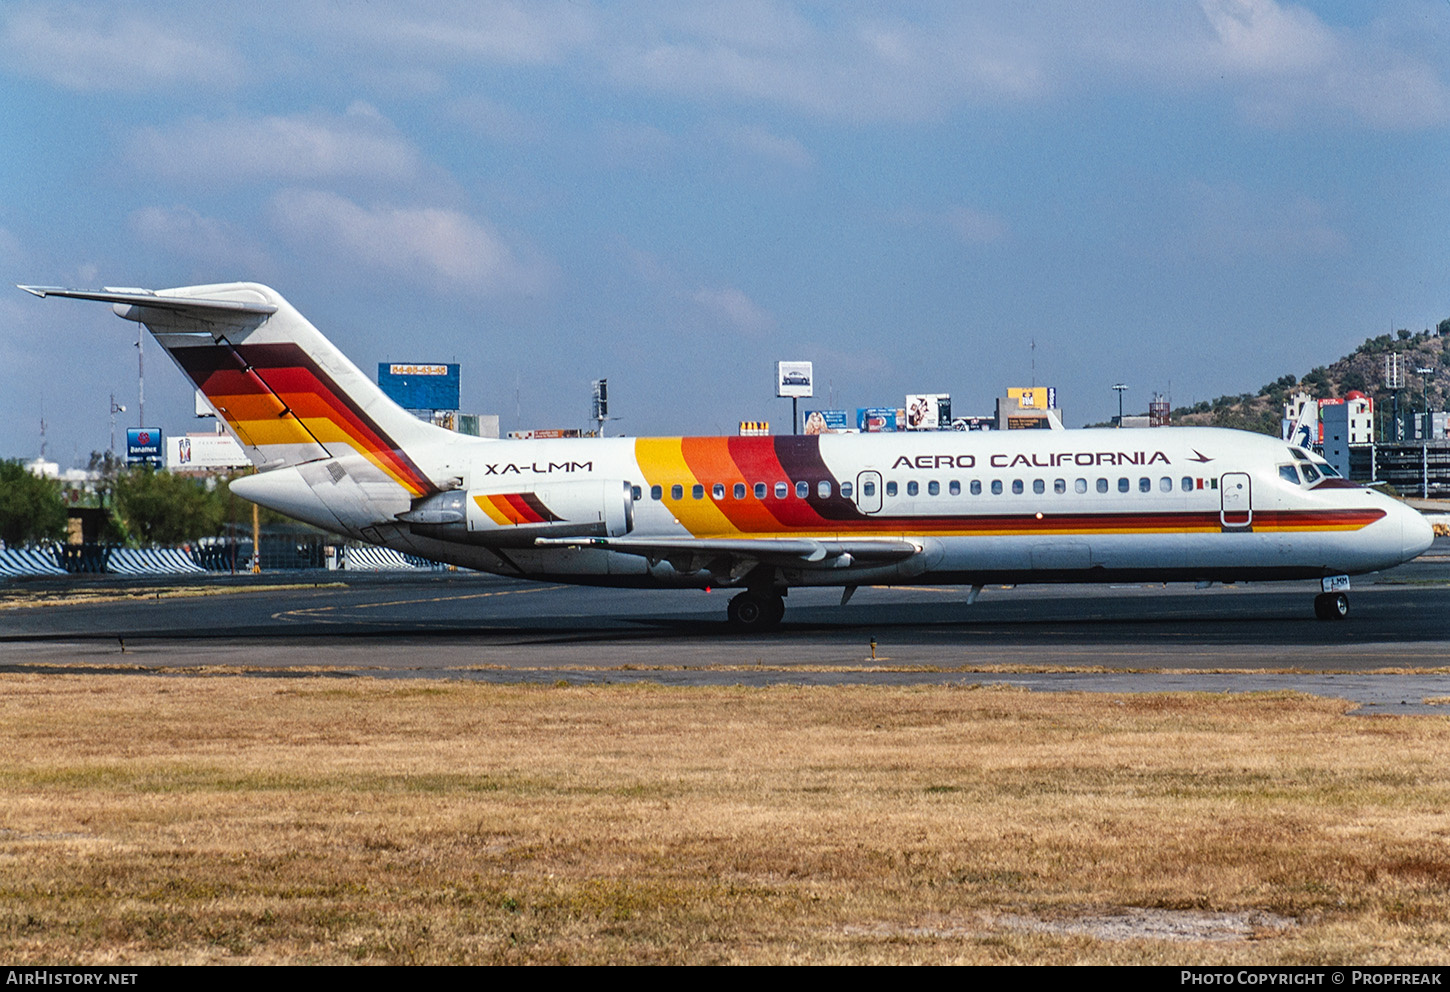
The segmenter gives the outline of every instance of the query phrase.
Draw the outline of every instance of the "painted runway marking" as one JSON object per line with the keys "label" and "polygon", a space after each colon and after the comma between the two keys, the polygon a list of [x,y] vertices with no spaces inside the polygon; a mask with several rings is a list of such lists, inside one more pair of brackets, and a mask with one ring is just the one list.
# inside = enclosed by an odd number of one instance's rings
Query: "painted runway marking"
{"label": "painted runway marking", "polygon": [[[324,623],[365,622],[352,619],[345,621],[340,617],[325,617],[320,614],[336,611],[353,611],[429,603],[454,602],[475,599],[561,590],[567,588],[563,586],[543,586],[501,591],[408,599],[373,603],[321,606],[282,611],[272,614],[270,618],[280,621],[307,621]],[[399,621],[370,621],[371,623],[395,625],[414,623],[413,620]]]}

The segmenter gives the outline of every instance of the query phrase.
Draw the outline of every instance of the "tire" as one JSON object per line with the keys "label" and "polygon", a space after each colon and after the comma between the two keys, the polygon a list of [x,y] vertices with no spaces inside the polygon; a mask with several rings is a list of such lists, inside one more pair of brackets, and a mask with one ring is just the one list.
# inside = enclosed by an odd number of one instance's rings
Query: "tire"
{"label": "tire", "polygon": [[1315,616],[1321,620],[1341,620],[1347,617],[1349,610],[1348,596],[1343,593],[1325,593],[1317,596],[1314,601]]}
{"label": "tire", "polygon": [[731,625],[742,631],[757,631],[769,629],[778,624],[784,612],[784,604],[781,597],[752,592],[744,592],[731,599],[727,613]]}

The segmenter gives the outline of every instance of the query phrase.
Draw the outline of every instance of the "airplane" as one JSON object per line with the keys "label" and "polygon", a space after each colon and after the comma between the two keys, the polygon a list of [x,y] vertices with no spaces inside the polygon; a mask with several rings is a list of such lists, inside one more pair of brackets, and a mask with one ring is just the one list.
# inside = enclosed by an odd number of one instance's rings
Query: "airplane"
{"label": "airplane", "polygon": [[424,422],[405,412],[275,290],[252,282],[160,290],[18,287],[34,294],[106,302],[123,318],[144,324],[243,445],[259,472],[231,483],[237,495],[327,531],[457,566],[528,579],[619,587],[733,589],[727,619],[742,631],[770,629],[781,621],[791,587],[841,586],[843,606],[861,585],[966,584],[971,604],[987,584],[1168,581],[1221,582],[1320,578],[1314,613],[1323,620],[1347,617],[1349,577],[1410,561],[1431,546],[1433,530],[1418,512],[1383,494],[1340,477],[1322,457],[1274,437],[1217,428],[1104,429],[746,437],[668,437],[502,440],[468,437]]}

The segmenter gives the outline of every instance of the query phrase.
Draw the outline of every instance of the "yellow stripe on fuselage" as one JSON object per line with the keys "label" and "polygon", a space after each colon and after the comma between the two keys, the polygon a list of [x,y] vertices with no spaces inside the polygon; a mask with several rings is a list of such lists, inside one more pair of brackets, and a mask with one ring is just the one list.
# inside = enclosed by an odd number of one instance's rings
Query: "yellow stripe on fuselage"
{"label": "yellow stripe on fuselage", "polygon": [[[663,502],[672,514],[694,537],[734,537],[742,534],[716,505],[707,491],[703,499],[693,499],[690,494],[691,485],[704,483],[693,475],[683,456],[681,438],[640,438],[635,441],[636,460],[647,479],[653,484],[662,484],[665,489]],[[674,500],[669,498],[669,486],[677,483],[684,487],[684,499]]]}

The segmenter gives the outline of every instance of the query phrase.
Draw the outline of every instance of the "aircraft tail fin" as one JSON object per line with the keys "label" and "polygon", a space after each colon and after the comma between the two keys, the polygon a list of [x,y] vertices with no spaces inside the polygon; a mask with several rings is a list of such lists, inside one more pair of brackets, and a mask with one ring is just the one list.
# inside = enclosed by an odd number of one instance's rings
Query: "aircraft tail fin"
{"label": "aircraft tail fin", "polygon": [[1319,412],[1318,403],[1312,400],[1304,404],[1290,433],[1288,440],[1293,444],[1307,450],[1320,441],[1319,428]]}
{"label": "aircraft tail fin", "polygon": [[58,296],[111,303],[116,315],[144,324],[216,411],[259,469],[268,469],[357,454],[416,498],[438,489],[407,452],[449,435],[443,429],[424,423],[403,410],[276,291],[256,283],[232,283],[160,290],[116,289],[89,291],[20,286],[37,297]]}

